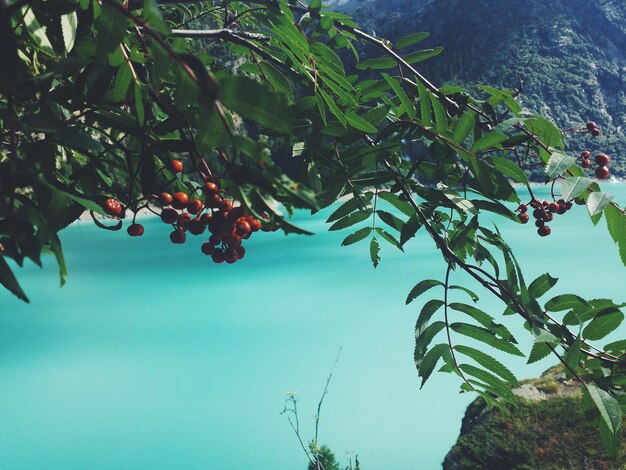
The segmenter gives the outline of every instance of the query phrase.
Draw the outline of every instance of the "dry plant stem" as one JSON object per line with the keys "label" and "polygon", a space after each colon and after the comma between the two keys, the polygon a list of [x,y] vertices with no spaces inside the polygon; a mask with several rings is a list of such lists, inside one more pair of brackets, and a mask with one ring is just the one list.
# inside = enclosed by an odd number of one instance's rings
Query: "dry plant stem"
{"label": "dry plant stem", "polygon": [[269,42],[270,38],[262,34],[243,31],[237,31],[226,28],[220,29],[198,30],[173,29],[171,32],[172,37],[195,38],[214,38],[226,40],[230,40],[232,37],[236,37],[250,40],[254,40],[264,42]]}

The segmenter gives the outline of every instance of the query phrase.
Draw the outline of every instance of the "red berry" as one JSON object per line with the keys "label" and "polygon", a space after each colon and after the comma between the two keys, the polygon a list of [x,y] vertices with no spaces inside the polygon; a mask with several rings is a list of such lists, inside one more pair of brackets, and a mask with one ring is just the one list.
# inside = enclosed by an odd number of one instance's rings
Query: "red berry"
{"label": "red berry", "polygon": [[591,152],[587,150],[586,150],[581,153],[581,158],[584,159],[589,159],[590,155],[591,157]]}
{"label": "red berry", "polygon": [[542,220],[538,220],[535,222],[535,226],[539,228],[539,227],[543,227],[545,224],[546,223]]}
{"label": "red berry", "polygon": [[172,224],[178,220],[178,214],[176,210],[171,208],[165,208],[161,213],[161,218],[163,222],[168,224]]}
{"label": "red berry", "polygon": [[184,230],[186,230],[188,225],[191,221],[191,215],[187,213],[181,213],[178,217],[177,222],[178,220],[178,227]]}
{"label": "red berry", "polygon": [[528,206],[524,204],[522,204],[518,207],[517,211],[519,211],[521,213],[526,213],[528,209]]}
{"label": "red berry", "polygon": [[166,206],[170,205],[173,201],[173,197],[170,193],[166,192],[161,192],[158,198],[159,201],[161,205]]}
{"label": "red berry", "polygon": [[183,229],[179,228],[170,233],[170,240],[175,244],[181,244],[185,243],[186,239],[186,235]]}
{"label": "red berry", "polygon": [[228,264],[232,264],[236,262],[238,258],[237,253],[234,249],[235,248],[229,248],[229,249],[225,251],[225,260]]}
{"label": "red berry", "polygon": [[591,131],[598,128],[597,124],[593,121],[588,121],[586,124],[586,126],[587,130]]}
{"label": "red berry", "polygon": [[243,237],[248,234],[251,230],[251,227],[249,223],[244,219],[245,220],[238,221],[235,226],[235,233],[239,236]]}
{"label": "red berry", "polygon": [[610,173],[609,170],[606,166],[601,166],[596,169],[595,174],[598,179],[606,179],[608,178]]}
{"label": "red berry", "polygon": [[609,156],[603,153],[600,153],[596,155],[595,159],[595,163],[599,166],[607,166],[610,161],[610,160]]}
{"label": "red berry", "polygon": [[519,218],[520,223],[524,224],[528,223],[529,219],[529,217],[527,213],[522,213],[518,215],[518,220]]}
{"label": "red berry", "polygon": [[591,163],[589,159],[583,159],[581,163],[581,167],[585,169],[587,169],[591,167]]}
{"label": "red berry", "polygon": [[549,222],[553,220],[554,218],[553,214],[548,212],[549,213],[544,214],[544,216],[542,218],[544,221]]}
{"label": "red berry", "polygon": [[212,217],[212,214],[208,212],[207,212],[203,214],[202,215],[200,218],[203,224],[208,225]]}
{"label": "red berry", "polygon": [[541,209],[535,209],[533,212],[533,216],[535,219],[539,219],[543,217],[544,215],[544,211]]}
{"label": "red berry", "polygon": [[198,214],[202,211],[203,207],[203,202],[198,199],[194,199],[189,202],[189,203],[187,207],[187,211],[192,214]]}
{"label": "red berry", "polygon": [[206,202],[207,207],[209,207],[215,209],[219,208],[220,205],[222,201],[222,199],[219,194],[215,193],[207,197]]}
{"label": "red berry", "polygon": [[261,229],[262,225],[260,221],[252,216],[249,216],[247,220],[251,228],[251,232],[255,232]]}
{"label": "red berry", "polygon": [[183,164],[182,160],[174,159],[169,161],[169,169],[174,173],[179,173],[183,171]]}
{"label": "red berry", "polygon": [[143,225],[135,223],[133,223],[127,228],[127,232],[130,236],[135,237],[142,236],[144,233],[144,229]]}
{"label": "red berry", "polygon": [[232,249],[236,252],[238,259],[242,259],[245,255],[245,248],[242,246],[240,245],[235,247]]}
{"label": "red berry", "polygon": [[550,235],[551,231],[550,227],[545,225],[543,226],[538,228],[537,233],[542,237],[544,237]]}
{"label": "red berry", "polygon": [[173,197],[173,199],[172,206],[176,209],[182,210],[182,209],[186,208],[189,203],[189,198],[187,194],[182,192],[176,192]]}
{"label": "red berry", "polygon": [[220,263],[224,262],[225,258],[224,255],[224,251],[221,249],[215,249],[213,253],[211,254],[212,260],[216,263]]}
{"label": "red berry", "polygon": [[567,210],[566,206],[567,205],[559,203],[561,204],[558,204],[558,209],[556,213],[560,215],[564,214]]}
{"label": "red berry", "polygon": [[103,207],[106,214],[114,217],[118,217],[122,212],[122,207],[121,203],[117,200],[113,198],[108,198],[105,202]]}
{"label": "red berry", "polygon": [[548,209],[553,213],[557,212],[559,208],[559,204],[552,202],[554,203],[550,203]]}
{"label": "red berry", "polygon": [[215,251],[215,247],[210,242],[206,242],[202,244],[201,249],[202,253],[203,253],[206,255],[211,255]]}
{"label": "red berry", "polygon": [[215,183],[208,181],[204,183],[203,191],[208,195],[217,194],[219,191],[219,187]]}
{"label": "red berry", "polygon": [[602,133],[599,129],[595,128],[590,131],[590,132],[593,137],[597,137],[602,135]]}
{"label": "red berry", "polygon": [[223,211],[227,212],[233,209],[232,203],[230,201],[226,200],[222,200],[219,205],[219,209]]}
{"label": "red berry", "polygon": [[199,235],[203,233],[205,231],[206,227],[202,222],[200,218],[194,218],[186,227],[189,232],[194,235]]}

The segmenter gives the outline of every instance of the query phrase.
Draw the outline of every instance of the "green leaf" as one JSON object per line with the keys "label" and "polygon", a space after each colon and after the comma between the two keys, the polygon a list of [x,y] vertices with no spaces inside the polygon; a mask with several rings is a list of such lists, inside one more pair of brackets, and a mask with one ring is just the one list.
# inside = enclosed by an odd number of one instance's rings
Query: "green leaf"
{"label": "green leaf", "polygon": [[587,206],[589,213],[591,217],[595,216],[601,213],[604,209],[614,198],[614,196],[603,192],[594,192],[589,195],[587,202]]}
{"label": "green leaf", "polygon": [[567,177],[562,181],[561,188],[561,195],[566,201],[570,201],[577,197],[593,183],[593,181],[591,178],[583,177]]}
{"label": "green leaf", "polygon": [[409,239],[413,238],[421,226],[421,225],[416,215],[412,215],[407,221],[403,227],[401,233],[400,238],[400,242],[403,246]]}
{"label": "green leaf", "polygon": [[388,75],[383,73],[383,77],[395,93],[399,99],[402,106],[407,114],[413,119],[416,115],[416,110],[408,96],[400,84],[394,79]]}
{"label": "green leaf", "polygon": [[371,213],[367,211],[359,211],[344,217],[340,219],[332,225],[329,229],[329,231],[334,231],[343,229],[364,221],[370,217]]}
{"label": "green leaf", "polygon": [[413,287],[408,296],[406,300],[407,305],[425,292],[434,287],[439,286],[443,286],[443,283],[440,281],[431,279],[429,280],[425,280],[421,281]]}
{"label": "green leaf", "polygon": [[535,342],[532,347],[527,363],[527,364],[531,364],[537,362],[542,359],[548,356],[552,352],[549,346],[544,342]]}
{"label": "green leaf", "polygon": [[463,286],[457,285],[453,285],[449,287],[449,289],[454,290],[461,290],[467,294],[471,299],[472,301],[477,302],[479,299],[478,295],[476,294],[471,290]]}
{"label": "green leaf", "polygon": [[435,47],[437,48],[423,50],[414,52],[407,55],[403,58],[408,64],[414,64],[428,59],[434,57],[438,55],[443,51],[443,47]]}
{"label": "green leaf", "polygon": [[425,303],[421,310],[417,320],[415,327],[416,331],[420,331],[430,320],[434,314],[438,310],[443,306],[444,302],[440,300],[436,299],[431,299]]}
{"label": "green leaf", "polygon": [[567,169],[573,165],[576,161],[575,157],[568,155],[558,151],[554,151],[550,157],[546,166],[545,171],[547,180],[551,181],[562,175]]}
{"label": "green leaf", "polygon": [[377,133],[377,128],[375,127],[366,120],[354,112],[350,111],[345,114],[345,117],[348,124],[358,130],[368,133]]}
{"label": "green leaf", "polygon": [[401,244],[390,234],[384,230],[378,227],[376,227],[375,231],[379,234],[381,238],[382,238],[389,243],[397,248],[401,251],[404,251]]}
{"label": "green leaf", "polygon": [[415,358],[416,365],[418,369],[418,375],[423,378],[420,387],[422,388],[432,373],[443,354],[449,351],[449,346],[444,343],[433,346],[423,357]]}
{"label": "green leaf", "polygon": [[501,377],[513,386],[520,386],[514,374],[509,369],[496,359],[485,353],[474,348],[462,345],[456,345],[453,349],[469,357],[487,369],[493,372]]}
{"label": "green leaf", "polygon": [[550,290],[558,281],[558,279],[550,276],[547,272],[537,278],[529,285],[528,289],[529,295],[535,298],[538,298],[542,296]]}
{"label": "green leaf", "polygon": [[507,176],[520,183],[524,184],[528,184],[528,180],[526,175],[524,171],[514,162],[503,157],[492,157],[491,161],[496,168],[500,171]]}
{"label": "green leaf", "polygon": [[102,58],[115,49],[119,47],[124,38],[128,24],[128,18],[112,6],[105,2],[103,2],[100,16],[96,19],[94,24],[96,31],[96,53],[98,57]]}
{"label": "green leaf", "polygon": [[573,294],[562,294],[554,297],[548,301],[545,305],[545,309],[549,311],[555,312],[567,310],[576,307],[589,305],[585,300],[578,296]]}
{"label": "green leaf", "polygon": [[494,333],[487,329],[469,324],[460,322],[451,324],[450,327],[453,331],[476,340],[480,341],[501,351],[514,355],[521,356],[525,356],[516,346],[508,341],[496,337]]}
{"label": "green leaf", "polygon": [[429,37],[430,33],[426,32],[420,32],[411,34],[402,38],[394,45],[398,49],[404,48],[415,44]]}
{"label": "green leaf", "polygon": [[422,82],[418,80],[417,85],[419,98],[420,112],[420,117],[425,127],[430,127],[432,124],[432,109],[430,97],[430,93],[425,87]]}
{"label": "green leaf", "polygon": [[591,384],[586,383],[585,386],[590,398],[597,408],[602,419],[613,434],[620,432],[622,421],[622,412],[618,401],[607,392]]}
{"label": "green leaf", "polygon": [[501,147],[501,143],[508,139],[508,136],[502,133],[495,131],[493,131],[485,135],[475,142],[470,151],[473,153],[481,152],[488,149],[497,148]]}
{"label": "green leaf", "polygon": [[373,192],[368,192],[363,194],[358,197],[354,196],[339,207],[329,216],[326,222],[329,223],[333,222],[355,211],[355,210],[366,211],[370,209],[369,203],[373,196]]}
{"label": "green leaf", "polygon": [[62,287],[65,283],[66,279],[68,273],[60,239],[56,233],[54,233],[50,241],[50,249],[55,256],[59,269],[60,284]]}
{"label": "green leaf", "polygon": [[144,123],[145,114],[144,105],[141,91],[141,87],[139,82],[135,82],[134,87],[134,96],[135,110],[138,122],[141,127]]}
{"label": "green leaf", "polygon": [[496,323],[495,322],[492,316],[473,306],[460,303],[452,303],[448,305],[451,309],[465,313],[485,327],[493,333],[500,336],[508,341],[516,342],[513,336],[510,332],[504,325]]}
{"label": "green leaf", "polygon": [[220,99],[224,105],[244,118],[252,120],[272,130],[285,134],[289,134],[292,127],[292,112],[284,96],[272,90],[266,85],[245,76],[232,76],[220,81]]}
{"label": "green leaf", "polygon": [[33,42],[33,45],[43,52],[50,56],[54,57],[55,53],[51,43],[46,33],[46,27],[42,26],[36,18],[32,8],[27,6],[23,17],[23,21],[26,26],[27,31]]}
{"label": "green leaf", "polygon": [[458,121],[454,130],[452,138],[453,141],[459,144],[462,144],[472,131],[474,127],[475,123],[475,119],[476,113],[473,111],[466,111],[461,117]]}
{"label": "green leaf", "polygon": [[448,125],[448,121],[446,112],[444,107],[441,103],[438,97],[431,93],[430,97],[435,118],[435,126],[437,133],[443,134],[447,131]]}
{"label": "green leaf", "polygon": [[0,284],[1,284],[12,293],[21,300],[27,303],[30,301],[20,286],[12,271],[10,267],[5,260],[3,256],[0,256]]}
{"label": "green leaf", "polygon": [[583,337],[590,340],[600,340],[619,327],[624,319],[624,314],[620,311],[612,311],[600,312],[585,328],[582,333]]}
{"label": "green leaf", "polygon": [[372,263],[375,269],[377,267],[380,261],[380,258],[379,253],[380,249],[378,241],[376,237],[372,237],[370,244],[370,255]]}
{"label": "green leaf", "polygon": [[74,46],[76,38],[77,22],[77,16],[75,11],[62,15],[60,19],[63,39],[66,53],[70,53]]}
{"label": "green leaf", "polygon": [[378,197],[384,200],[393,206],[407,216],[411,217],[416,214],[413,208],[408,202],[402,200],[394,193],[389,192],[385,191],[378,192]]}
{"label": "green leaf", "polygon": [[403,221],[394,215],[388,212],[378,209],[376,213],[382,221],[390,227],[399,232],[401,232],[404,225]]}
{"label": "green leaf", "polygon": [[511,403],[515,403],[517,399],[510,389],[509,385],[501,380],[497,377],[489,372],[469,364],[460,364],[459,367],[462,371],[476,378],[486,384],[493,393]]}
{"label": "green leaf", "polygon": [[618,208],[613,205],[608,205],[604,211],[609,233],[614,241],[618,246],[619,253],[623,264],[626,266],[626,216]]}
{"label": "green leaf", "polygon": [[416,329],[415,334],[416,339],[414,353],[414,359],[416,363],[420,363],[426,352],[428,346],[434,337],[445,328],[445,323],[441,321],[437,321],[427,326],[424,325],[420,330]]}
{"label": "green leaf", "polygon": [[342,242],[342,246],[347,246],[358,242],[366,238],[371,232],[371,227],[365,227],[346,237]]}

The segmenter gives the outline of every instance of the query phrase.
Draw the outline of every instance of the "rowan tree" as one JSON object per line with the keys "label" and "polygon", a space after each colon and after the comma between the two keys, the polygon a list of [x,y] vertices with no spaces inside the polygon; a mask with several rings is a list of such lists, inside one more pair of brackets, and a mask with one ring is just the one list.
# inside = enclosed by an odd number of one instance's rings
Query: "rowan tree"
{"label": "rowan tree", "polygon": [[[12,270],[27,259],[39,265],[48,250],[57,258],[62,284],[67,274],[58,232],[88,210],[99,227],[141,237],[145,230],[134,218],[139,209],[151,210],[172,226],[171,242],[181,244],[201,236],[197,252],[217,262],[235,263],[245,255],[245,239],[258,230],[308,234],[288,220],[295,209],[317,210],[334,204],[329,230],[352,229],[342,245],[367,242],[374,267],[379,263],[381,242],[401,251],[418,231],[426,232],[442,259],[442,279],[419,280],[406,299],[407,305],[431,289],[439,289],[439,297],[423,303],[416,322],[415,364],[424,383],[437,367],[457,377],[463,391],[479,393],[492,407],[515,402],[516,377],[490,353],[493,349],[524,357],[507,325],[513,316],[521,317],[534,344],[528,358],[530,363],[552,354],[563,364],[569,375],[585,385],[584,399],[609,451],[618,453],[626,379],[626,340],[597,345],[623,322],[622,303],[567,294],[542,300],[558,280],[546,273],[528,283],[512,251],[492,222],[516,223],[531,236],[549,236],[570,210],[586,210],[596,225],[602,218],[626,263],[626,215],[594,178],[609,177],[609,157],[565,153],[564,140],[581,134],[600,135],[594,122],[581,129],[564,128],[523,110],[516,98],[522,90],[480,86],[478,94],[455,86],[437,87],[419,72],[417,64],[440,53],[440,49],[419,49],[428,33],[417,32],[394,43],[361,30],[349,16],[324,8],[320,0],[183,1],[116,0],[3,0],[0,4],[0,141],[0,283],[24,301],[28,301]],[[452,282],[452,275],[461,271],[502,302],[502,317],[480,310],[479,294]],[[542,166],[553,195],[547,202],[535,197],[525,170]],[[290,166],[277,164],[279,148],[291,148]]]}

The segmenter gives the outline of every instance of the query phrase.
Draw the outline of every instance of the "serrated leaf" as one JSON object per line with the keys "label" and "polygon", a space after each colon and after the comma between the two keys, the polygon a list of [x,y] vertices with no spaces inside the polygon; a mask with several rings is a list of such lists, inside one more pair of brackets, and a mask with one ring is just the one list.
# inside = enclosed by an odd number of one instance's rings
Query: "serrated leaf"
{"label": "serrated leaf", "polygon": [[604,209],[614,198],[614,196],[603,192],[592,192],[588,197],[587,202],[587,206],[590,216],[593,217],[601,214]]}
{"label": "serrated leaf", "polygon": [[395,93],[399,99],[402,106],[407,114],[413,119],[416,115],[416,110],[408,96],[400,84],[394,79],[388,75],[383,73],[383,77]]}
{"label": "serrated leaf", "polygon": [[514,162],[503,157],[492,157],[491,161],[495,167],[507,176],[520,183],[524,184],[528,184],[528,180],[526,175],[524,171]]}
{"label": "serrated leaf", "polygon": [[568,155],[558,151],[554,151],[551,155],[546,166],[545,171],[547,180],[551,181],[562,175],[569,167],[573,165],[576,161],[575,157]]}
{"label": "serrated leaf", "polygon": [[508,136],[502,133],[495,131],[493,131],[481,137],[478,141],[476,141],[470,150],[472,153],[476,153],[481,152],[488,149],[495,148],[500,148],[501,143],[508,139]]}
{"label": "serrated leaf", "polygon": [[339,219],[357,210],[363,211],[369,209],[369,205],[364,207],[364,204],[369,204],[374,193],[368,192],[363,194],[359,197],[354,196],[339,207],[329,216],[326,222],[329,223]]}
{"label": "serrated leaf", "polygon": [[0,284],[1,284],[12,293],[21,300],[27,303],[30,301],[19,284],[7,262],[5,261],[4,257],[0,256]]}
{"label": "serrated leaf", "polygon": [[577,197],[590,186],[593,182],[592,178],[582,177],[566,177],[561,184],[561,195],[564,200],[570,201]]}
{"label": "serrated leaf", "polygon": [[377,133],[377,128],[375,127],[366,120],[354,112],[350,111],[345,114],[345,117],[348,124],[358,130],[368,133]]}
{"label": "serrated leaf", "polygon": [[600,340],[619,327],[624,319],[624,314],[620,311],[600,312],[584,329],[582,333],[583,337],[590,340]]}
{"label": "serrated leaf", "polygon": [[409,203],[400,199],[396,194],[389,192],[385,191],[381,191],[378,193],[378,197],[379,197],[387,202],[399,210],[404,214],[410,217],[415,215],[415,211]]}
{"label": "serrated leaf", "polygon": [[618,401],[607,392],[591,384],[586,383],[585,386],[590,398],[597,408],[603,420],[611,432],[616,433],[621,429],[622,419],[622,412]]}
{"label": "serrated leaf", "polygon": [[400,242],[403,246],[409,239],[413,238],[421,226],[421,225],[416,215],[412,215],[407,221],[403,227],[401,233],[400,238]]}
{"label": "serrated leaf", "polygon": [[457,285],[453,285],[448,288],[452,289],[461,290],[466,293],[470,297],[472,301],[477,302],[479,299],[478,295],[476,294],[471,290],[463,286]]}
{"label": "serrated leaf", "polygon": [[508,382],[513,386],[520,386],[514,374],[509,369],[496,359],[485,353],[469,346],[457,345],[453,349],[469,357],[474,360],[479,364],[489,370],[498,375]]}
{"label": "serrated leaf", "polygon": [[509,341],[515,342],[515,339],[508,329],[503,325],[496,323],[495,322],[492,316],[473,306],[460,303],[450,303],[449,306],[451,309],[465,313],[492,332]]}
{"label": "serrated leaf", "polygon": [[71,12],[61,16],[60,20],[63,39],[66,53],[71,52],[75,43],[76,36],[77,22],[77,17],[76,12]]}
{"label": "serrated leaf", "polygon": [[527,364],[531,364],[537,362],[542,359],[548,356],[552,352],[549,346],[544,342],[535,342],[532,347],[527,363]]}
{"label": "serrated leaf", "polygon": [[548,301],[545,305],[545,309],[549,311],[555,312],[567,310],[575,307],[582,306],[587,306],[589,305],[585,300],[578,296],[573,294],[562,294],[554,297]]}
{"label": "serrated leaf", "polygon": [[460,364],[459,367],[462,371],[476,378],[486,384],[491,391],[501,398],[502,398],[509,402],[513,403],[517,401],[517,399],[510,389],[509,385],[491,373],[469,364]]}
{"label": "serrated leaf", "polygon": [[535,298],[539,298],[549,291],[558,281],[558,279],[551,276],[547,273],[541,275],[532,282],[531,283],[528,288],[528,291],[531,296]]}
{"label": "serrated leaf", "polygon": [[375,269],[377,267],[380,261],[379,250],[380,252],[380,247],[378,241],[376,237],[372,237],[370,244],[370,256],[372,263]]}
{"label": "serrated leaf", "polygon": [[346,237],[342,242],[342,246],[347,246],[358,242],[366,238],[371,232],[371,227],[365,227]]}
{"label": "serrated leaf", "polygon": [[418,359],[415,359],[416,365],[418,369],[418,375],[423,378],[420,387],[422,388],[432,373],[443,354],[449,350],[449,346],[447,344],[443,343],[434,346],[422,357]]}
{"label": "serrated leaf", "polygon": [[363,221],[369,218],[371,214],[367,211],[358,211],[340,219],[332,225],[329,229],[329,231],[333,231],[340,230],[346,228]]}
{"label": "serrated leaf", "polygon": [[379,234],[379,236],[389,243],[397,248],[401,251],[404,251],[401,244],[393,236],[384,230],[378,227],[374,230]]}
{"label": "serrated leaf", "polygon": [[453,331],[476,340],[482,342],[499,350],[513,355],[524,356],[524,354],[513,344],[508,341],[496,337],[494,333],[487,329],[469,324],[460,322],[449,325]]}
{"label": "serrated leaf", "polygon": [[406,302],[407,305],[417,298],[417,297],[421,295],[430,289],[437,286],[443,286],[443,283],[440,281],[432,279],[424,280],[415,285],[407,297]]}
{"label": "serrated leaf", "polygon": [[433,315],[443,306],[444,302],[440,300],[436,299],[431,299],[425,303],[421,310],[416,323],[415,327],[416,331],[421,330],[430,320]]}
{"label": "serrated leaf", "polygon": [[396,48],[399,49],[413,45],[429,37],[430,33],[426,32],[417,32],[419,33],[414,33],[404,37],[397,41],[395,45]]}
{"label": "serrated leaf", "polygon": [[475,119],[476,113],[473,111],[466,111],[461,117],[458,121],[454,130],[452,138],[453,141],[459,144],[462,144],[472,131],[474,127],[475,123]]}

